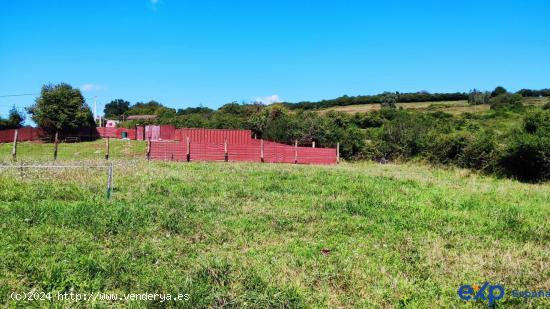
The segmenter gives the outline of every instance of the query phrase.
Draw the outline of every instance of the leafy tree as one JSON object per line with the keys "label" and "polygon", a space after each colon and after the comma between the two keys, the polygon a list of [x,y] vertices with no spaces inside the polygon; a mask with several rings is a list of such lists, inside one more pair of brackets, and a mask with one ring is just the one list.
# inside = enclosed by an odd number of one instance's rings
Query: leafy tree
{"label": "leafy tree", "polygon": [[128,115],[156,115],[160,117],[175,116],[176,114],[176,110],[172,108],[169,108],[156,101],[153,100],[146,103],[139,102],[130,107],[128,111]]}
{"label": "leafy tree", "polygon": [[111,118],[118,119],[123,115],[124,115],[128,112],[130,104],[129,102],[121,99],[115,99],[117,100],[112,100],[112,101],[105,105],[104,110],[105,118]]}
{"label": "leafy tree", "polygon": [[4,119],[0,116],[0,130],[3,129],[13,129],[20,128],[25,120],[25,116],[17,110],[15,106],[14,106],[10,109],[8,119]]}
{"label": "leafy tree", "polygon": [[8,119],[8,123],[11,128],[17,128],[21,127],[26,118],[24,114],[18,111],[16,107],[14,106],[10,109]]}
{"label": "leafy tree", "polygon": [[491,97],[495,97],[501,95],[506,94],[508,93],[506,89],[504,87],[500,86],[497,86],[491,93]]}
{"label": "leafy tree", "polygon": [[190,107],[183,109],[178,109],[177,112],[178,115],[200,114],[210,114],[214,112],[215,111],[207,107],[200,106],[198,107]]}
{"label": "leafy tree", "polygon": [[468,103],[471,105],[478,105],[485,104],[489,103],[489,102],[491,95],[489,92],[483,92],[476,89],[474,89],[469,92],[468,99]]}
{"label": "leafy tree", "polygon": [[385,92],[382,96],[381,104],[381,108],[384,109],[395,109],[398,97],[399,96],[395,93]]}
{"label": "leafy tree", "polygon": [[77,132],[80,128],[94,128],[95,124],[92,113],[89,107],[86,103],[79,89],[73,87],[65,83],[55,85],[43,85],[40,96],[35,100],[35,104],[27,108],[28,113],[30,114],[33,121],[40,127],[50,134],[60,133],[60,134]]}

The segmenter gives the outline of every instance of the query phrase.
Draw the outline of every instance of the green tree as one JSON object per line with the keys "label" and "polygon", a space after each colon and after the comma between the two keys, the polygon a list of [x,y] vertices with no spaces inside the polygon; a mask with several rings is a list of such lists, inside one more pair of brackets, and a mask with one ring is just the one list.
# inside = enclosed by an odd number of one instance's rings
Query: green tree
{"label": "green tree", "polygon": [[104,106],[104,112],[105,118],[112,119],[118,119],[123,115],[124,115],[128,112],[130,104],[129,102],[121,99],[115,99],[117,100],[113,100]]}
{"label": "green tree", "polygon": [[382,94],[381,99],[381,108],[386,109],[391,108],[389,109],[394,109],[396,108],[396,104],[398,99],[398,95],[395,93],[386,92]]}
{"label": "green tree", "polygon": [[471,105],[476,105],[485,104],[489,103],[489,102],[491,95],[489,92],[483,92],[476,89],[474,89],[469,92],[468,99],[468,103]]}
{"label": "green tree", "polygon": [[40,96],[35,100],[35,104],[27,108],[28,113],[30,114],[33,121],[40,127],[50,134],[58,133],[63,134],[76,132],[82,128],[94,128],[95,124],[92,113],[89,107],[86,103],[79,89],[73,87],[65,83],[55,85],[43,85]]}
{"label": "green tree", "polygon": [[14,106],[10,109],[8,119],[8,123],[11,128],[20,128],[25,120],[25,116],[23,113],[19,112],[15,106]]}
{"label": "green tree", "polygon": [[500,86],[498,86],[492,91],[491,96],[491,97],[495,97],[503,94],[507,94],[508,93],[506,89],[504,87]]}
{"label": "green tree", "polygon": [[14,106],[10,109],[8,119],[4,119],[0,116],[0,129],[11,129],[20,128],[25,120],[25,116],[17,110],[15,106]]}

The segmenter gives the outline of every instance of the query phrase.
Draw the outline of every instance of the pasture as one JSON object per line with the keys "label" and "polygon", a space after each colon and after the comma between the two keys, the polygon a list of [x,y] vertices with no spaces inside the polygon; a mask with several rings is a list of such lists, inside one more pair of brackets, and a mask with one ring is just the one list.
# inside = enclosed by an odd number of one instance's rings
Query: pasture
{"label": "pasture", "polygon": [[[430,111],[440,111],[456,115],[467,113],[478,113],[487,111],[490,109],[488,104],[478,105],[470,105],[465,99],[460,101],[425,102],[403,103],[397,103],[397,108],[409,109],[412,110],[429,112]],[[323,109],[318,111],[324,113],[330,111],[336,111],[348,113],[362,113],[374,111],[380,109],[380,104],[360,104],[356,105],[339,106]],[[535,105],[539,106],[545,103],[547,99],[541,98],[524,98],[524,104],[527,106]]]}
{"label": "pasture", "polygon": [[[337,166],[314,166],[248,163],[203,163],[149,162],[144,159],[144,143],[112,140],[111,149],[115,167],[112,200],[105,199],[105,169],[0,169],[0,303],[8,307],[47,306],[84,307],[126,306],[131,307],[288,307],[389,307],[431,308],[450,307],[486,307],[486,303],[460,301],[456,291],[460,285],[489,281],[502,284],[508,289],[538,289],[550,287],[550,184],[535,185],[483,176],[461,169],[442,169],[416,164],[343,163]],[[10,292],[32,290],[41,292],[164,293],[188,293],[189,300],[177,302],[112,301],[72,302],[12,301],[9,297]],[[102,165],[103,140],[89,143],[60,145],[60,164]],[[49,144],[20,143],[20,159],[26,162],[51,160]],[[498,303],[506,307],[545,307],[545,300],[505,299]],[[5,164],[10,158],[10,145],[0,145],[0,156]]]}

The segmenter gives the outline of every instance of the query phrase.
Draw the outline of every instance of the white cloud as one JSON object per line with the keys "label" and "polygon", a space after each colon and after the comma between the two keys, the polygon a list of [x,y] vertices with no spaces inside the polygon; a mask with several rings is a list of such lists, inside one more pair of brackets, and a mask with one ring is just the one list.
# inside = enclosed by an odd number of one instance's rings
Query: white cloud
{"label": "white cloud", "polygon": [[83,91],[98,91],[103,89],[103,87],[99,85],[88,83],[80,86],[80,89]]}
{"label": "white cloud", "polygon": [[260,102],[264,104],[268,105],[273,103],[282,102],[282,101],[278,95],[274,94],[273,95],[264,97],[259,97],[255,99],[255,102]]}

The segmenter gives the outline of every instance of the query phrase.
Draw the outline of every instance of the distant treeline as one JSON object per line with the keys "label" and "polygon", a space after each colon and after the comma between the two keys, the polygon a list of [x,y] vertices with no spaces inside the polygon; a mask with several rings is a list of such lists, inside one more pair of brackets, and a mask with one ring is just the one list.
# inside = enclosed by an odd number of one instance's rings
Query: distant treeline
{"label": "distant treeline", "polygon": [[[344,95],[335,99],[318,101],[319,102],[312,102],[306,101],[295,103],[283,102],[285,103],[281,103],[290,109],[298,109],[309,110],[320,109],[337,106],[343,106],[365,104],[372,104],[381,103],[388,92],[375,95],[351,96]],[[449,101],[468,100],[468,93],[463,93],[459,92],[453,93],[432,93],[426,92],[404,93],[396,92],[397,98],[397,102],[402,103],[433,101]]]}
{"label": "distant treeline", "polygon": [[[335,99],[323,100],[316,102],[305,101],[296,103],[285,102],[281,103],[290,109],[296,109],[311,110],[320,109],[338,106],[343,106],[365,104],[374,104],[381,103],[388,92],[375,95],[351,96],[344,95]],[[463,92],[447,93],[430,93],[426,91],[419,91],[421,92],[407,93],[394,92],[397,96],[397,102],[400,103],[427,102],[427,101],[434,102],[468,100],[470,93]],[[520,94],[524,97],[537,97],[541,96],[548,97],[550,96],[550,89],[533,90],[531,89],[522,89],[516,93]]]}

